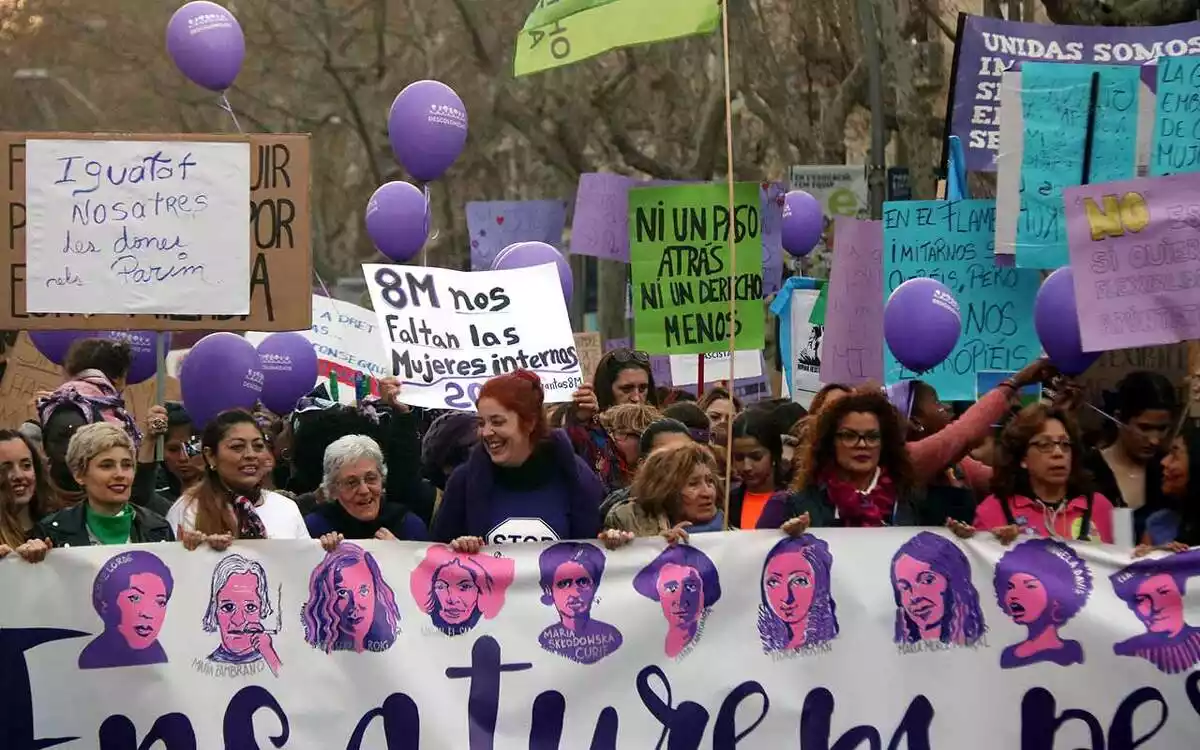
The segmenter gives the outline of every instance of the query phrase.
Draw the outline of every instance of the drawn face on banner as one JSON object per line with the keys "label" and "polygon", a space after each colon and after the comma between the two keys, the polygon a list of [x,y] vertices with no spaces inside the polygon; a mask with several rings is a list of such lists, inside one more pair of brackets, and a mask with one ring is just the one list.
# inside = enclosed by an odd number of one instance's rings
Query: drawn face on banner
{"label": "drawn face on banner", "polygon": [[927,629],[941,624],[945,617],[945,600],[948,583],[945,577],[934,571],[931,564],[904,554],[895,564],[895,573],[901,604],[908,616],[921,627]]}
{"label": "drawn face on banner", "polygon": [[972,645],[987,631],[978,593],[972,581],[970,564],[962,550],[950,539],[931,532],[921,532],[904,543],[893,557],[891,577],[897,609],[896,614],[894,641],[899,644],[913,644],[927,640],[956,645]]}
{"label": "drawn face on banner", "polygon": [[762,584],[771,610],[780,620],[792,627],[802,627],[807,618],[812,605],[816,581],[812,565],[805,559],[804,555],[797,551],[778,555],[768,561],[764,571]]}
{"label": "drawn face on banner", "polygon": [[1189,625],[1185,619],[1185,596],[1189,577],[1200,574],[1200,550],[1191,550],[1164,558],[1139,560],[1109,577],[1114,593],[1125,602],[1146,631],[1114,645],[1114,653],[1123,656],[1133,656],[1149,661],[1162,671],[1171,674],[1186,672],[1200,662],[1200,629]]}
{"label": "drawn face on banner", "polygon": [[595,593],[595,584],[588,570],[577,562],[568,562],[559,566],[554,575],[552,594],[556,610],[564,617],[577,617],[589,613]]}
{"label": "drawn face on banner", "polygon": [[759,608],[758,631],[765,652],[795,651],[802,648],[810,648],[833,640],[839,632],[835,603],[831,595],[830,576],[833,560],[826,541],[809,534],[798,537],[789,537],[778,541],[768,554],[763,566],[761,581],[761,603]]}
{"label": "drawn face on banner", "polygon": [[264,588],[257,574],[252,572],[231,574],[216,594],[216,621],[222,644],[226,650],[234,654],[241,654],[254,650],[253,641],[254,634],[264,632],[262,620],[263,604],[259,589]]}
{"label": "drawn face on banner", "polygon": [[1173,576],[1163,573],[1148,578],[1138,586],[1135,601],[1135,612],[1149,632],[1174,635],[1180,632],[1185,624],[1183,616],[1183,596]]}
{"label": "drawn face on banner", "polygon": [[687,629],[695,625],[704,609],[704,599],[703,582],[698,571],[691,567],[667,563],[660,571],[657,582],[658,595],[664,616],[672,628]]}
{"label": "drawn face on banner", "polygon": [[410,575],[410,589],[414,602],[429,616],[431,624],[446,635],[455,636],[467,633],[477,625],[480,619],[494,619],[504,606],[505,595],[515,576],[515,562],[510,558],[488,554],[468,555],[457,553],[446,545],[431,545],[418,565]]}
{"label": "drawn face on banner", "polygon": [[1015,623],[1026,625],[1030,625],[1039,621],[1044,615],[1049,604],[1048,594],[1044,585],[1036,576],[1026,573],[1017,573],[1009,578],[1004,599],[1004,607]]}
{"label": "drawn face on banner", "polygon": [[120,618],[117,630],[125,639],[130,648],[141,650],[148,647],[156,641],[164,621],[169,594],[166,582],[158,575],[151,573],[140,573],[130,576],[129,587],[121,592],[117,599],[117,608],[120,614]]}
{"label": "drawn face on banner", "polygon": [[455,561],[441,566],[435,575],[433,588],[439,614],[442,620],[451,625],[461,625],[477,615],[480,595],[480,588],[474,572],[459,564]]}
{"label": "drawn face on banner", "polygon": [[104,623],[104,632],[90,642],[80,654],[79,668],[88,669],[166,663],[167,657],[157,640],[163,626],[174,583],[170,571],[157,556],[141,549],[118,554],[106,562],[95,578],[92,589],[92,605]]}
{"label": "drawn face on banner", "polygon": [[334,608],[339,618],[339,628],[343,636],[350,639],[363,640],[374,619],[376,596],[373,577],[365,561],[361,561],[340,570],[337,575],[337,602]]}
{"label": "drawn face on banner", "polygon": [[995,565],[993,583],[998,604],[1015,623],[1028,629],[1027,640],[1004,649],[1000,659],[1001,668],[1014,668],[1047,661],[1064,666],[1084,662],[1084,653],[1080,643],[1060,638],[1040,638],[1048,632],[1056,635],[1086,604],[1092,589],[1091,570],[1072,548],[1058,541],[1038,538],[1019,543],[1006,552]]}

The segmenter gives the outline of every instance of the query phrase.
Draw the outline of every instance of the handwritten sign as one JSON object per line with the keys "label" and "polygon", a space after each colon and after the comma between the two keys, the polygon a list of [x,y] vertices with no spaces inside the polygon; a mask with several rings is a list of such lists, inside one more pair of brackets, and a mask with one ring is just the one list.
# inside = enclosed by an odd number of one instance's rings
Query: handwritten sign
{"label": "handwritten sign", "polygon": [[1200,171],[1200,149],[1196,148],[1200,140],[1200,57],[1161,58],[1157,66],[1157,90],[1154,132],[1154,145],[1151,158],[1150,173],[1157,176]]}
{"label": "handwritten sign", "polygon": [[29,313],[27,307],[26,233],[29,228],[26,209],[26,139],[127,141],[182,142],[194,139],[195,135],[40,134],[0,133],[0,210],[6,223],[0,242],[0,330],[39,329],[137,330],[278,331],[306,329],[311,323],[312,270],[309,197],[310,183],[309,135],[288,134],[255,134],[247,136],[204,135],[206,142],[250,143],[249,214],[246,232],[250,239],[250,252],[244,263],[249,269],[249,315],[151,314],[125,315],[110,314],[90,315]]}
{"label": "handwritten sign", "polygon": [[585,382],[592,383],[599,362],[603,355],[602,340],[599,332],[580,332],[573,335],[577,352],[579,356],[581,373]]}
{"label": "handwritten sign", "polygon": [[[660,354],[699,354],[727,349],[731,329],[738,338],[740,348],[762,348],[763,344],[761,205],[757,183],[739,183],[736,188],[734,215],[729,216],[727,186],[715,183],[632,190],[629,197],[635,340],[639,349]],[[738,243],[736,271],[731,284],[729,242],[731,235]],[[736,300],[736,315],[730,316],[730,299]]]}
{"label": "handwritten sign", "polygon": [[[1033,305],[1041,278],[1036,270],[997,267],[993,259],[996,205],[991,200],[965,200],[961,201],[909,201],[885,203],[883,234],[883,269],[886,297],[901,283],[915,277],[931,277],[948,286],[962,310],[963,330],[956,347],[943,364],[919,377],[937,389],[942,400],[974,400],[976,372],[983,371],[1019,371],[1042,351],[1033,324]],[[889,384],[919,376],[905,371],[888,350],[885,354],[885,382]]]}
{"label": "handwritten sign", "polygon": [[470,240],[471,269],[475,271],[490,270],[495,257],[502,249],[514,243],[536,241],[552,245],[559,250],[563,250],[563,230],[565,225],[566,203],[560,200],[532,200],[528,201],[502,201],[468,202],[465,207]]}
{"label": "handwritten sign", "polygon": [[1063,215],[1062,188],[1082,183],[1092,74],[1100,73],[1089,181],[1094,182],[1131,178],[1136,174],[1139,79],[1138,67],[1025,62],[1019,74],[1006,74],[1007,81],[1020,83],[1002,89],[1001,137],[1004,141],[999,160],[998,211],[1002,218],[997,239],[1000,254],[1015,254],[1018,267],[1048,269],[1065,266],[1068,258],[1065,220]]}
{"label": "handwritten sign", "polygon": [[1065,192],[1071,255],[1082,344],[1086,352],[1175,343],[1200,338],[1200,172],[1077,187]]}
{"label": "handwritten sign", "polygon": [[205,314],[246,314],[249,310],[248,238],[241,229],[249,220],[249,145],[245,143],[122,141],[30,140],[27,144],[27,307],[30,312]]}
{"label": "handwritten sign", "polygon": [[[382,347],[375,314],[372,310],[321,295],[312,295],[313,321],[309,330],[299,332],[310,340],[318,357],[318,377],[314,384],[325,381],[332,372],[336,372],[340,383],[354,384],[358,372],[368,378],[372,393],[378,394],[378,380],[390,373],[389,358]],[[356,396],[353,386],[339,389],[339,400],[348,404],[355,404]],[[244,337],[256,346],[270,334],[263,332],[246,332]]]}
{"label": "handwritten sign", "polygon": [[362,265],[382,341],[389,358],[389,373],[401,379],[403,401],[414,406],[473,411],[481,387],[490,378],[520,369],[534,371],[541,379],[547,403],[566,402],[584,381],[563,297],[559,294],[538,294],[536,290],[559,289],[557,270],[552,264],[504,271],[466,272],[435,268],[366,264]]}
{"label": "handwritten sign", "polygon": [[883,312],[884,306],[882,250],[883,246],[883,226],[881,222],[839,217],[835,219],[834,246],[823,335],[820,380],[826,383],[858,384],[868,381],[883,382]]}

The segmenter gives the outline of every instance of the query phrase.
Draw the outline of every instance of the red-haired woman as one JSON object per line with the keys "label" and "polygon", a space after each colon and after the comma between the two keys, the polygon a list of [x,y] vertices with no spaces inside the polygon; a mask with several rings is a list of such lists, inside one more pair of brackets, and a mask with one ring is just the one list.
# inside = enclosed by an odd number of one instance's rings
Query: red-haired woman
{"label": "red-haired woman", "polygon": [[457,468],[448,480],[439,509],[433,519],[431,533],[433,540],[450,543],[458,552],[475,553],[483,544],[596,538],[601,528],[599,508],[604,493],[599,479],[583,459],[577,457],[565,432],[549,429],[543,407],[544,394],[539,378],[532,372],[521,370],[489,379],[481,390],[477,404],[480,440],[465,463]]}

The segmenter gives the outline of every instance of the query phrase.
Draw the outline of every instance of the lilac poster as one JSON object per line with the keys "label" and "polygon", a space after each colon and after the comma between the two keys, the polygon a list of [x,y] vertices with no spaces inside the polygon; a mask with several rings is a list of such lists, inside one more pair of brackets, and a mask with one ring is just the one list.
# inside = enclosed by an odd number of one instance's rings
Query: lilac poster
{"label": "lilac poster", "polygon": [[[629,263],[629,190],[635,187],[669,186],[688,183],[662,180],[640,181],[630,177],[608,173],[584,173],[578,183],[571,235],[571,253],[581,255],[590,255],[602,259]],[[781,182],[761,182],[760,186],[763,257],[763,295],[768,296],[777,292],[781,283],[783,267],[783,252],[781,242],[782,202],[788,186]]]}
{"label": "lilac poster", "polygon": [[528,201],[504,201],[470,202],[466,204],[467,223],[471,240],[471,271],[490,270],[494,258],[504,247],[517,242],[539,241],[552,245],[561,251],[563,247],[563,232],[565,224],[566,202],[561,200],[532,200]]}
{"label": "lilac poster", "polygon": [[1092,27],[1011,22],[1000,19],[968,16],[959,43],[960,49],[952,112],[952,133],[960,137],[964,146],[967,169],[971,171],[995,171],[999,144],[999,91],[1003,71],[1018,67],[1022,60],[1129,65],[1150,64],[1160,56],[1175,57],[1200,54],[1200,21],[1158,27]]}
{"label": "lilac poster", "polygon": [[867,381],[883,382],[883,320],[884,298],[882,271],[883,224],[879,221],[861,220],[840,216],[834,218],[834,246],[823,337],[820,377],[821,382],[855,384]]}
{"label": "lilac poster", "polygon": [[1086,352],[1168,344],[1200,338],[1200,184],[1200,172],[1165,177],[1147,178],[1076,187],[1064,191],[1071,267],[1073,274],[1082,346]]}

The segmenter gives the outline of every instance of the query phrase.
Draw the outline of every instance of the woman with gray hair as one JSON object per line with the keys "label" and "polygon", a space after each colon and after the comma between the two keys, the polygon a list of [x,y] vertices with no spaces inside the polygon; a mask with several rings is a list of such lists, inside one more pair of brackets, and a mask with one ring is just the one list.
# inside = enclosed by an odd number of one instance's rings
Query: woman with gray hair
{"label": "woman with gray hair", "polygon": [[100,422],[79,427],[72,435],[65,454],[65,464],[86,497],[80,503],[42,519],[31,532],[29,540],[14,551],[29,562],[41,561],[51,547],[134,544],[175,540],[170,527],[163,517],[130,503],[135,467],[133,442],[126,431],[110,423]]}
{"label": "woman with gray hair", "polygon": [[304,519],[312,537],[319,538],[328,552],[344,539],[358,540],[371,539],[414,541],[428,541],[428,531],[423,521],[400,502],[384,499],[384,485],[387,473],[385,460],[379,445],[371,438],[361,435],[346,435],[329,445],[324,454],[322,488],[328,501],[321,504]]}

